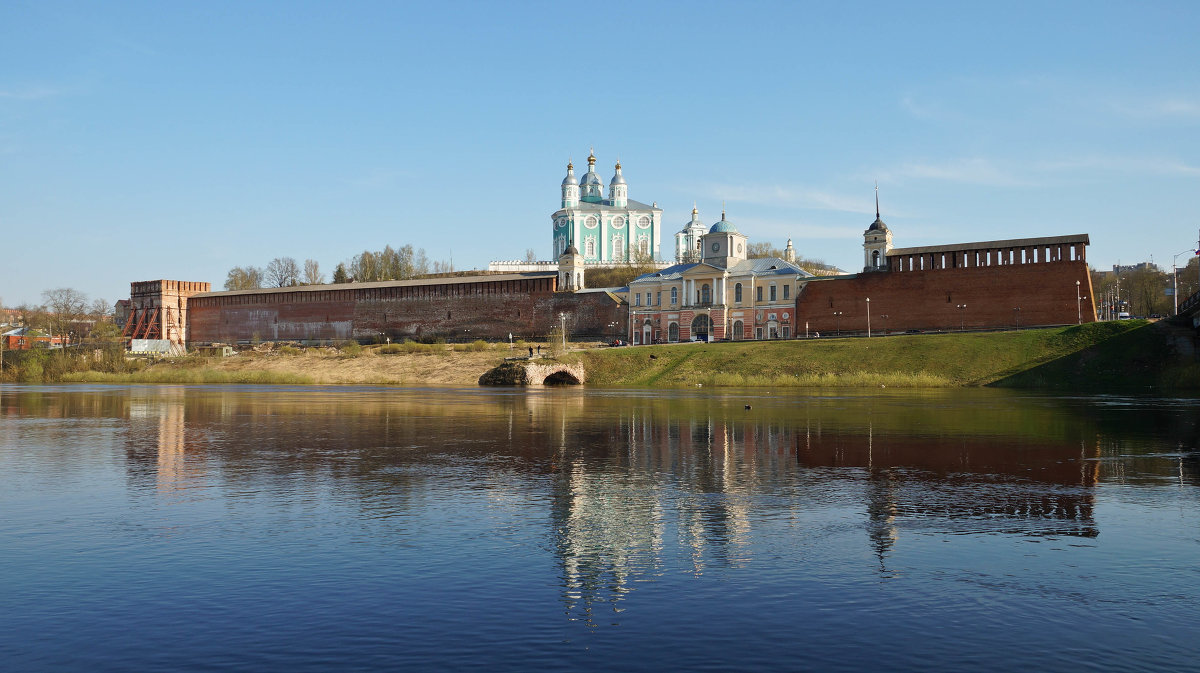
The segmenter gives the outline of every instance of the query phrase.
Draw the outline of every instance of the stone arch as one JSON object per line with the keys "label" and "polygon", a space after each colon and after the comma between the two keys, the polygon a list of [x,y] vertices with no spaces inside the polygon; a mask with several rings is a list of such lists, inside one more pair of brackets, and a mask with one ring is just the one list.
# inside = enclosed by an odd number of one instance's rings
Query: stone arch
{"label": "stone arch", "polygon": [[543,385],[580,385],[582,382],[571,372],[564,369],[552,373],[543,380]]}

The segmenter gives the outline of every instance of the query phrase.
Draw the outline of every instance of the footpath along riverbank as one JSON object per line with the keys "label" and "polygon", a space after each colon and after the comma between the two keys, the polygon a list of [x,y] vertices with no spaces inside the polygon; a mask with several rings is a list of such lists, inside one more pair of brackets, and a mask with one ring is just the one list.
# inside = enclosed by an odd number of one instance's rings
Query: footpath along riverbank
{"label": "footpath along riverbank", "polygon": [[[987,333],[904,334],[881,337],[620,347],[574,346],[555,360],[586,369],[588,385],[620,387],[759,386],[786,387],[962,387],[992,385],[1055,389],[1200,389],[1200,371],[1188,331],[1142,321],[1122,321],[1056,328]],[[244,352],[229,358],[192,356],[140,365],[133,371],[96,371],[88,368],[46,367],[41,377],[21,377],[20,370],[6,372],[7,381],[50,382],[437,385],[476,385],[480,376],[508,358],[525,354],[504,344],[479,345],[470,348],[437,345],[406,348],[375,346],[348,349],[277,347]]]}

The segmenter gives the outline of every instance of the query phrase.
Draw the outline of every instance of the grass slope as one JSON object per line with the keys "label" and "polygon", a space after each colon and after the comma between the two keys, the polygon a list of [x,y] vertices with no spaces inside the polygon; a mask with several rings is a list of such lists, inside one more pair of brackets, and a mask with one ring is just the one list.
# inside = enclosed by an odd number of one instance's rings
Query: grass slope
{"label": "grass slope", "polygon": [[[948,387],[989,385],[999,382],[1012,386],[1044,386],[1056,376],[1051,363],[1062,362],[1060,368],[1071,368],[1063,358],[1100,349],[1097,358],[1105,360],[1130,346],[1123,344],[1108,346],[1110,342],[1148,330],[1145,321],[1124,321],[1059,328],[992,333],[961,333],[902,335],[868,339],[816,339],[795,341],[688,344],[597,350],[569,354],[564,360],[581,362],[587,371],[589,384],[616,386],[837,386]],[[1151,348],[1155,336],[1149,335],[1138,340],[1139,347]],[[1086,385],[1085,377],[1071,379],[1077,385]],[[1020,375],[1032,371],[1040,372],[1024,379]]]}

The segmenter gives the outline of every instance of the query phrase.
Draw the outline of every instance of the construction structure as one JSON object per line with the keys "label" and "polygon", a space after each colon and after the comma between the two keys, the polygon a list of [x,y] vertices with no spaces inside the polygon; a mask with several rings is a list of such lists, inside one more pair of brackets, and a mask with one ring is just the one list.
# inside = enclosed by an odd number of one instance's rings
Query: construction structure
{"label": "construction structure", "polygon": [[122,333],[129,345],[135,340],[164,341],[176,346],[182,346],[187,342],[188,314],[188,301],[191,296],[211,291],[211,283],[206,282],[166,280],[131,282],[131,293],[128,305],[128,313]]}

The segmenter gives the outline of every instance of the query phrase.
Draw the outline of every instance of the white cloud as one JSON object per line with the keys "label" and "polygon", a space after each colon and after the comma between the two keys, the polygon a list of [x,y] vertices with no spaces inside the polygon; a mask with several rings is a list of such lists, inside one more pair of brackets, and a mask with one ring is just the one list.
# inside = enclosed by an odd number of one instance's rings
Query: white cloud
{"label": "white cloud", "polygon": [[1200,119],[1200,101],[1177,98],[1162,98],[1158,99],[1140,99],[1115,102],[1110,105],[1117,113],[1130,117],[1149,119],[1181,118],[1186,119]]}
{"label": "white cloud", "polygon": [[911,179],[935,180],[1001,187],[1022,186],[1033,184],[1028,180],[1021,178],[1012,170],[999,166],[991,160],[983,158],[952,159],[939,163],[911,163],[880,173],[880,179],[892,180]]}
{"label": "white cloud", "polygon": [[29,87],[14,89],[0,89],[0,99],[32,101],[55,97],[65,94],[65,90],[59,88],[44,86],[37,87]]}
{"label": "white cloud", "polygon": [[1036,170],[1049,172],[1084,171],[1090,170],[1174,176],[1200,176],[1200,168],[1172,158],[1134,157],[1120,157],[1093,155],[1089,156],[1042,162],[1034,166]]}
{"label": "white cloud", "polygon": [[706,192],[725,201],[766,205],[779,205],[854,213],[867,213],[873,206],[870,195],[856,198],[802,186],[710,184],[705,187]]}

